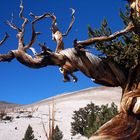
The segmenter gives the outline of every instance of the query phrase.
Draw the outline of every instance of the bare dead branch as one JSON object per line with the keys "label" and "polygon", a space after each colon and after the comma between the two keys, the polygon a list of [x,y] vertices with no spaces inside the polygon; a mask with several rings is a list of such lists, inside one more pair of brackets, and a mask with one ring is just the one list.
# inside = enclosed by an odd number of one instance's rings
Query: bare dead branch
{"label": "bare dead branch", "polygon": [[[63,45],[64,47],[62,39],[62,34],[59,30],[57,26],[56,20],[56,16],[55,15],[50,13],[46,13],[40,16],[36,16],[35,14],[31,13],[30,12],[30,16],[32,16],[35,20],[31,23],[33,24],[38,21],[45,18],[49,17],[52,18],[52,29],[51,27],[52,31],[53,41],[54,39],[57,43],[56,51],[54,52],[58,52],[64,49]],[[34,36],[32,39],[33,41]],[[29,49],[30,44],[28,47]]]}
{"label": "bare dead branch", "polygon": [[11,50],[8,54],[0,54],[0,62],[9,62],[15,58],[15,56]]}
{"label": "bare dead branch", "polygon": [[51,115],[50,104],[49,107],[49,130],[48,131],[49,135],[49,139],[47,140],[50,140],[52,137],[52,128]]}
{"label": "bare dead branch", "polygon": [[74,15],[75,11],[74,9],[70,8],[72,11],[72,19],[69,26],[67,30],[64,34],[62,34],[63,37],[68,35],[68,34],[70,31],[75,20],[75,19]]}
{"label": "bare dead branch", "polygon": [[22,0],[21,1],[20,6],[20,10],[19,17],[24,21],[22,25],[22,33],[26,32],[25,31],[25,27],[28,22],[28,19],[23,16],[24,9]]}
{"label": "bare dead branch", "polygon": [[0,41],[0,45],[2,45],[7,39],[8,37],[9,39],[9,36],[7,32],[6,31],[4,38]]}
{"label": "bare dead branch", "polygon": [[72,12],[72,19],[68,28],[66,32],[67,33],[62,34],[61,31],[60,32],[57,26],[57,22],[56,17],[53,13],[50,17],[51,17],[53,21],[52,22],[52,29],[51,27],[52,31],[52,36],[53,40],[57,42],[57,44],[55,52],[58,53],[64,49],[63,36],[67,36],[71,29],[75,19],[74,15],[75,11],[75,10],[71,8]]}
{"label": "bare dead branch", "polygon": [[[35,32],[35,22],[33,20],[32,25],[32,36],[30,41],[29,44],[24,47],[24,50],[26,50],[30,48],[34,43],[38,34],[39,35],[42,33],[38,32]],[[37,21],[37,20],[36,19],[36,21]]]}
{"label": "bare dead branch", "polygon": [[62,50],[64,49],[63,37],[61,32],[59,30],[57,26],[56,18],[57,17],[53,14],[52,13],[50,17],[52,18],[52,29],[51,27],[52,33],[52,38],[55,42],[56,40],[57,45],[55,51],[57,53],[58,53]]}
{"label": "bare dead branch", "polygon": [[82,41],[78,41],[76,45],[81,47],[82,45],[82,47],[87,46],[88,46],[97,42],[108,41],[112,40],[118,37],[131,31],[135,28],[134,27],[133,23],[129,23],[127,27],[124,29],[120,31],[118,31],[109,36],[103,36],[99,37],[91,38],[87,40]]}
{"label": "bare dead branch", "polygon": [[52,50],[48,48],[45,44],[46,43],[43,44],[39,43],[39,45],[41,49],[41,51],[46,53],[49,52],[47,51],[52,52]]}
{"label": "bare dead branch", "polygon": [[36,16],[31,12],[29,15],[33,17],[34,19],[32,23],[32,36],[30,41],[29,44],[24,47],[24,50],[26,50],[30,48],[34,43],[36,39],[37,35],[42,34],[39,32],[35,32],[35,23],[41,20],[42,19],[43,19],[50,16],[50,13],[46,13],[40,16]]}
{"label": "bare dead branch", "polygon": [[54,34],[58,31],[59,31],[58,27],[57,26],[56,16],[53,14],[51,14],[50,17],[51,17],[53,21],[52,24],[52,29],[51,27],[52,31],[52,34]]}
{"label": "bare dead branch", "polygon": [[34,56],[38,54],[37,53],[35,49],[36,48],[30,47],[29,49],[31,50]]}
{"label": "bare dead branch", "polygon": [[41,119],[41,120],[44,132],[47,139],[48,140],[49,140],[48,134],[46,130],[45,125],[42,118]]}
{"label": "bare dead branch", "polygon": [[49,13],[45,13],[40,16],[37,16],[31,12],[30,13],[29,15],[33,17],[35,20],[32,22],[35,22],[43,19],[51,16],[53,14]]}
{"label": "bare dead branch", "polygon": [[14,24],[9,21],[4,22],[13,29],[19,31],[17,32],[21,32],[21,29],[19,28]]}

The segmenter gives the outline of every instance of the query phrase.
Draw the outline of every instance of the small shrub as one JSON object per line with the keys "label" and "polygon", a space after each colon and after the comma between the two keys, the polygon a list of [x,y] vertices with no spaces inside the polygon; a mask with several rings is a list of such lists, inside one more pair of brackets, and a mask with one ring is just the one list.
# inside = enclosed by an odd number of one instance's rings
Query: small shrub
{"label": "small shrub", "polygon": [[33,117],[30,113],[27,117],[28,118],[32,118]]}
{"label": "small shrub", "polygon": [[3,118],[8,114],[4,111],[1,111],[0,114],[0,119],[3,120]]}
{"label": "small shrub", "polygon": [[24,111],[19,111],[19,115],[20,114],[24,113]]}
{"label": "small shrub", "polygon": [[16,116],[17,119],[21,117],[20,116]]}
{"label": "small shrub", "polygon": [[9,116],[4,116],[2,120],[12,121],[13,119],[13,117]]}

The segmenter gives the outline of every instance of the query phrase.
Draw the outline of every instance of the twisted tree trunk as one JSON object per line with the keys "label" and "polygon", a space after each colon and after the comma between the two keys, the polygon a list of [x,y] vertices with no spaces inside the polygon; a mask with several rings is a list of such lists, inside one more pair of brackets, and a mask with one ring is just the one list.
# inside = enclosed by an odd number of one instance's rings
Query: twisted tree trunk
{"label": "twisted tree trunk", "polygon": [[108,122],[101,127],[90,139],[91,140],[131,140],[139,140],[140,138],[140,66],[136,67],[130,75],[129,73],[128,79],[126,83],[126,85],[123,89],[122,98],[120,105],[120,111],[118,115],[113,118]]}

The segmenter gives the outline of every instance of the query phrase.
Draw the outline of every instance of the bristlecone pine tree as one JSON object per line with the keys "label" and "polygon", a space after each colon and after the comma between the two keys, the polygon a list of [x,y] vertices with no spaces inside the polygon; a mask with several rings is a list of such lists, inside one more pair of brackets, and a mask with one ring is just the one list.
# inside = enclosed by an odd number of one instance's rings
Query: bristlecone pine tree
{"label": "bristlecone pine tree", "polygon": [[[121,85],[123,94],[122,93],[122,98],[120,107],[120,113],[110,121],[104,125],[95,133],[93,137],[90,138],[90,140],[102,139],[105,140],[109,139],[114,140],[122,140],[126,139],[131,140],[136,140],[140,139],[140,85],[140,33],[140,17],[137,16],[138,13],[127,5],[126,7],[126,11],[124,14],[121,10],[120,13],[120,17],[121,17],[123,21],[125,26],[127,27],[131,24],[135,28],[130,32],[124,34],[120,37],[115,38],[115,39],[104,42],[100,41],[95,43],[93,46],[102,53],[98,55],[107,62],[111,62],[116,65],[122,70],[124,75],[125,75],[126,81]],[[110,28],[108,27],[107,20],[104,19],[101,27],[102,28],[93,30],[89,25],[88,29],[89,37],[91,38],[95,38],[101,36],[110,36],[112,33]],[[115,68],[114,71],[115,73]]]}
{"label": "bristlecone pine tree", "polygon": [[34,140],[34,136],[33,131],[31,126],[29,125],[26,131],[23,139],[21,140]]}
{"label": "bristlecone pine tree", "polygon": [[[120,86],[122,89],[122,95],[119,114],[113,118],[108,122],[101,127],[94,135],[91,140],[95,139],[116,140],[121,140],[128,139],[133,140],[140,139],[140,0],[127,0],[129,3],[129,7],[126,13],[121,15],[125,25],[125,28],[112,34],[111,30],[107,27],[107,23],[104,19],[101,29],[93,31],[90,27],[89,34],[91,38],[86,40],[80,41],[74,40],[74,48],[64,49],[63,37],[66,37],[70,31],[75,20],[74,14],[76,10],[72,9],[72,18],[69,26],[66,33],[62,34],[62,33],[57,26],[57,20],[56,16],[52,13],[46,13],[40,16],[37,16],[32,13],[29,14],[34,19],[31,23],[32,28],[32,32],[31,39],[27,45],[24,41],[25,28],[29,20],[23,15],[24,9],[23,4],[21,0],[19,17],[23,21],[21,27],[17,27],[13,22],[13,20],[5,22],[8,26],[17,31],[17,35],[18,43],[17,49],[9,51],[9,53],[5,54],[0,54],[0,62],[9,62],[15,59],[25,66],[38,69],[44,67],[51,65],[52,66],[59,66],[60,70],[64,77],[65,82],[71,81],[76,82],[77,78],[72,73],[76,71],[80,71],[95,82],[104,85],[113,87]],[[38,54],[32,46],[35,42],[37,37],[40,33],[35,31],[35,24],[39,21],[45,18],[51,18],[52,20],[51,30],[53,39],[56,43],[56,48],[55,52],[51,51],[45,44],[38,44],[41,48],[41,52]],[[92,45],[94,46],[103,53],[103,57],[96,56],[83,48]],[[1,46],[7,39],[10,36],[6,33],[5,37],[0,41]],[[29,49],[33,52],[34,55],[27,54]]]}
{"label": "bristlecone pine tree", "polygon": [[111,106],[106,105],[102,105],[101,107],[98,106],[93,103],[91,103],[86,106],[87,107],[81,108],[77,111],[74,111],[73,118],[73,122],[71,124],[72,128],[71,133],[72,131],[72,135],[80,134],[89,138],[93,133],[94,132],[96,132],[99,128],[101,126],[112,118],[116,115],[118,114],[117,106],[113,103],[112,102]]}

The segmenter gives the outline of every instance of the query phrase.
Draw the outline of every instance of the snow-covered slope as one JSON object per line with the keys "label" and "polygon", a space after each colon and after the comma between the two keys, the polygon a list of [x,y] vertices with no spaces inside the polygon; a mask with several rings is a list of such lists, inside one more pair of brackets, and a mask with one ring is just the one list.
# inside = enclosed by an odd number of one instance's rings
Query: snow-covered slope
{"label": "snow-covered slope", "polygon": [[35,138],[38,140],[47,140],[46,136],[45,135],[43,127],[43,123],[45,124],[45,128],[46,132],[48,129],[48,125],[49,115],[48,117],[49,111],[49,105],[51,111],[54,103],[54,108],[56,112],[55,115],[55,125],[58,125],[61,130],[63,133],[63,140],[85,140],[87,139],[78,135],[74,137],[70,134],[71,129],[72,115],[74,110],[78,110],[81,106],[82,107],[86,106],[88,103],[92,102],[98,105],[107,104],[114,102],[118,105],[120,101],[121,95],[121,89],[119,88],[97,87],[99,88],[91,88],[71,93],[64,94],[60,95],[47,99],[41,101],[33,104],[19,107],[8,111],[8,115],[13,117],[13,119],[10,123],[10,121],[0,121],[0,140],[22,140],[22,139],[27,128],[29,124],[31,125],[34,131]]}

